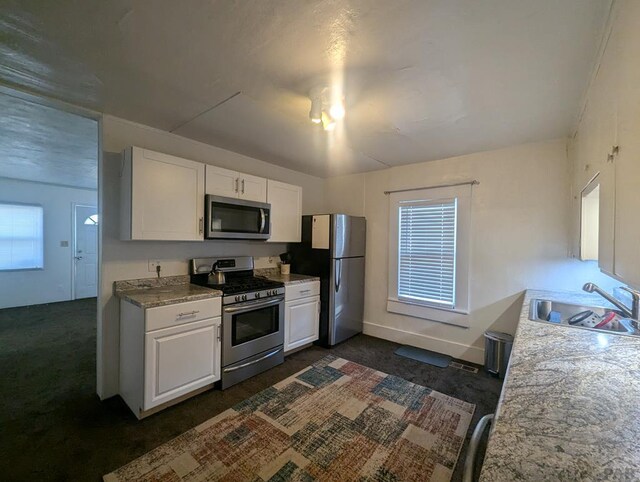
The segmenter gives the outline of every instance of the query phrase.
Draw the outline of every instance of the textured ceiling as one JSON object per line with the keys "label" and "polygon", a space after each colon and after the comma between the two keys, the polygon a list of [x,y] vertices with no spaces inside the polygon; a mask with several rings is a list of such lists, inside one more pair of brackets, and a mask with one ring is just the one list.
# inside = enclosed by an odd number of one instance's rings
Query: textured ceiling
{"label": "textured ceiling", "polygon": [[[527,142],[567,136],[571,131],[594,61],[611,0],[341,0],[192,0],[184,3],[173,0],[59,0],[55,2],[6,0],[0,18],[0,32],[7,41],[0,44],[0,82],[139,122],[311,174],[329,176],[441,158]],[[347,116],[332,133],[308,122],[309,89],[326,84],[346,98]]]}
{"label": "textured ceiling", "polygon": [[14,97],[0,93],[0,177],[50,183],[75,187],[97,189],[98,129],[96,121]]}

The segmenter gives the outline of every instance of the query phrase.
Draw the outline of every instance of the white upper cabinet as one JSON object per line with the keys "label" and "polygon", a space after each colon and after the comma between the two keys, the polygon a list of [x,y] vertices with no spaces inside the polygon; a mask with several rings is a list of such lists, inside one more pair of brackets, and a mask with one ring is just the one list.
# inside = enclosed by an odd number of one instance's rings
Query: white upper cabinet
{"label": "white upper cabinet", "polygon": [[302,203],[302,187],[271,180],[268,180],[267,187],[267,202],[271,204],[271,235],[268,242],[301,242]]}
{"label": "white upper cabinet", "polygon": [[204,164],[197,162],[136,147],[125,149],[121,181],[121,240],[154,240],[199,241],[203,240],[205,171]]}
{"label": "white upper cabinet", "polygon": [[206,193],[219,196],[243,199],[258,202],[267,202],[267,179],[242,173],[214,166],[206,165]]}
{"label": "white upper cabinet", "polygon": [[267,202],[267,179],[246,174],[239,173],[239,198],[252,201],[261,202]]}
{"label": "white upper cabinet", "polygon": [[210,194],[227,197],[238,197],[238,189],[239,185],[238,172],[209,165],[206,165],[206,194]]}
{"label": "white upper cabinet", "polygon": [[[617,78],[614,90],[618,94],[617,109],[617,136],[615,140],[620,150],[615,158],[615,242],[614,275],[636,289],[640,289],[640,224],[638,220],[640,208],[640,65],[637,60],[638,45],[640,47],[640,32],[632,16],[621,18],[622,24],[616,34],[612,34],[616,56],[611,67],[615,70]],[[640,13],[640,5],[631,2],[636,13]]]}
{"label": "white upper cabinet", "polygon": [[[637,61],[637,48],[640,44],[640,31],[637,27],[637,15],[627,14],[617,16],[596,74],[588,91],[586,104],[574,142],[574,181],[577,194],[584,190],[593,176],[598,175],[594,182],[599,184],[598,263],[602,271],[640,290],[640,223],[636,222],[640,208],[640,190],[638,186],[640,175],[640,65]],[[636,13],[640,13],[640,4],[627,2],[624,8],[634,9]]]}

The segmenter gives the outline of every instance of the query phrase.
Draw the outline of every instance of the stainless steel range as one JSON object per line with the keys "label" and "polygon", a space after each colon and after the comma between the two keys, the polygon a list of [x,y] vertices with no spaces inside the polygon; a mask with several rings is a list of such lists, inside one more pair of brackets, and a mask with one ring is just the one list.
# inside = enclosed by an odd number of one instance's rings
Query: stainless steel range
{"label": "stainless steel range", "polygon": [[[252,257],[236,257],[234,258],[204,258],[192,259],[190,265],[192,283],[217,289],[223,291],[222,310],[222,390],[226,388],[284,362],[284,284],[254,276],[253,270],[254,266]],[[209,275],[215,265],[215,270],[224,272],[226,280],[225,284],[213,284]]]}

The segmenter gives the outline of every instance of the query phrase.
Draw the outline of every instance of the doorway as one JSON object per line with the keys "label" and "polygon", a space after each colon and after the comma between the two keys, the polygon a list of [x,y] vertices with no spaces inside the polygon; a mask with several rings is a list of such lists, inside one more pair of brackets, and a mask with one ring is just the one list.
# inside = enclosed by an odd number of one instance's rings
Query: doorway
{"label": "doorway", "polygon": [[83,299],[97,296],[98,273],[98,226],[99,220],[97,206],[73,204],[73,231],[72,240],[73,266],[72,271],[73,299]]}

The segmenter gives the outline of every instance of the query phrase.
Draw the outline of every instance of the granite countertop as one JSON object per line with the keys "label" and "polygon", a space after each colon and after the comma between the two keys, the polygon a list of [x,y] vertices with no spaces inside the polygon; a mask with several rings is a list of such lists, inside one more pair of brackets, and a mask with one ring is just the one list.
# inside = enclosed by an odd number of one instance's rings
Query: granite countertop
{"label": "granite countertop", "polygon": [[299,274],[291,274],[285,275],[281,274],[279,268],[266,268],[262,269],[253,270],[255,275],[264,277],[270,280],[284,283],[285,285],[290,285],[303,283],[313,281],[320,281],[320,278],[316,276],[303,275]]}
{"label": "granite countertop", "polygon": [[150,308],[185,302],[194,301],[218,297],[223,296],[221,291],[200,286],[189,283],[189,276],[172,276],[174,277],[154,278],[119,281],[114,282],[114,295],[133,304],[142,308]]}
{"label": "granite countertop", "polygon": [[605,299],[584,293],[552,292],[527,290],[508,369],[492,427],[480,480],[484,482],[523,480],[539,481],[544,480],[564,481],[587,480],[640,480],[640,338],[602,333],[589,330],[548,324],[529,320],[529,305],[532,297],[595,306],[606,306]]}

